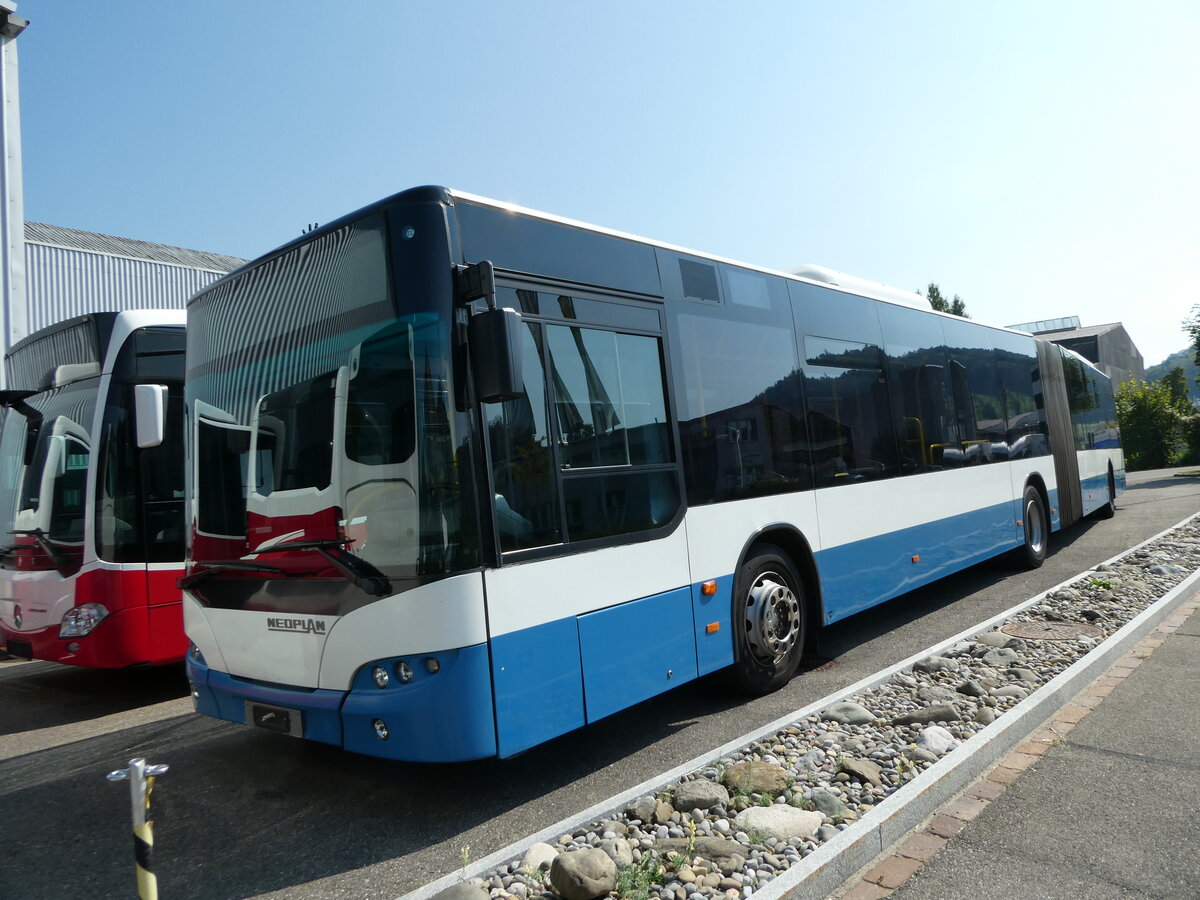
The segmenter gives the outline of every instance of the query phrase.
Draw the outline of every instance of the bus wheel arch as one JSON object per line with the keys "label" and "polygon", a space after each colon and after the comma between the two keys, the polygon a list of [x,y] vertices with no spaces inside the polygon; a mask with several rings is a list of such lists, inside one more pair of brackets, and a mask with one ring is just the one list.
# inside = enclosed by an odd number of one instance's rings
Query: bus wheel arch
{"label": "bus wheel arch", "polygon": [[815,568],[811,553],[803,537],[790,529],[773,529],[757,534],[744,551],[735,575],[731,604],[734,650],[734,660],[731,673],[736,684],[747,692],[762,694],[773,692],[787,683],[798,669],[813,622],[819,622],[820,607]]}

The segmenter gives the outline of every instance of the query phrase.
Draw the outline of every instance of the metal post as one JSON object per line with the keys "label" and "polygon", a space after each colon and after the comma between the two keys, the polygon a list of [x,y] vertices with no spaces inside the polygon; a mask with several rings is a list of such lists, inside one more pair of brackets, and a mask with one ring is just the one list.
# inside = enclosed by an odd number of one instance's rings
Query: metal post
{"label": "metal post", "polygon": [[[29,23],[15,14],[16,4],[10,0],[0,0],[0,333],[0,345],[5,353],[18,340],[28,334],[28,314],[25,282],[23,185],[16,39]],[[0,387],[4,387],[5,374],[0,370]]]}
{"label": "metal post", "polygon": [[110,772],[106,777],[111,781],[129,780],[130,787],[138,896],[142,900],[158,900],[156,877],[153,872],[153,824],[149,815],[151,794],[155,777],[164,773],[170,768],[166,765],[147,765],[143,757],[131,760],[128,767]]}

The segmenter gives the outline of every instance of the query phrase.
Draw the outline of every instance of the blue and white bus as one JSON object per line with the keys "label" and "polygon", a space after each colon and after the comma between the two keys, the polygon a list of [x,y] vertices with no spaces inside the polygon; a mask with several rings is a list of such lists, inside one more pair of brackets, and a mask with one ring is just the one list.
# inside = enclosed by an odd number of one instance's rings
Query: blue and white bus
{"label": "blue and white bus", "polygon": [[223,278],[190,301],[185,399],[188,458],[188,572],[182,581],[193,697],[202,713],[379,756],[423,762],[506,757],[705,674],[727,668],[751,692],[777,690],[795,673],[812,631],[1000,553],[1040,566],[1051,534],[1087,514],[1111,515],[1125,475],[1109,383],[1089,362],[1030,336],[931,311],[926,301],[821,272],[789,276],[435,187],[407,190],[310,233]]}

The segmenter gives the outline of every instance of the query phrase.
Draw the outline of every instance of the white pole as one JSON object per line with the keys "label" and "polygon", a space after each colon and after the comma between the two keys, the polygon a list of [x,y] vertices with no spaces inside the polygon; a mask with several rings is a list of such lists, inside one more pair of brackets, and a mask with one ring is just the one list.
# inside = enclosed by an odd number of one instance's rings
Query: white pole
{"label": "white pole", "polygon": [[[28,333],[28,317],[25,278],[23,184],[16,38],[29,23],[15,15],[16,4],[8,0],[0,0],[0,302],[3,306],[1,343],[4,352]],[[4,386],[5,375],[0,367],[0,386]]]}

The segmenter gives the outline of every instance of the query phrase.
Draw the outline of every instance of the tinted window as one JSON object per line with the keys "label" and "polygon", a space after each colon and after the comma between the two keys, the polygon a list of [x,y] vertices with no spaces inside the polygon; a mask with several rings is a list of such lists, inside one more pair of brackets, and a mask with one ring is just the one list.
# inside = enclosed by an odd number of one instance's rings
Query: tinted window
{"label": "tinted window", "polygon": [[673,356],[688,499],[693,505],[812,488],[808,439],[803,412],[803,377],[798,366],[794,328],[785,285],[781,279],[725,266],[731,302],[723,308],[715,309],[684,301],[670,305]]}
{"label": "tinted window", "polygon": [[963,448],[959,441],[958,427],[940,317],[917,310],[880,303],[880,317],[884,336],[896,431],[899,437],[900,468],[903,475],[958,466],[964,463]]}
{"label": "tinted window", "polygon": [[[526,397],[486,408],[495,489],[494,504],[501,549],[507,551],[603,538],[651,529],[670,523],[679,507],[679,490],[668,414],[660,337],[536,321],[527,316],[523,333],[523,361]],[[547,295],[523,289],[516,298],[524,309],[557,312],[562,318],[574,318],[586,305],[560,295],[547,307]],[[590,313],[606,321],[622,319],[650,324],[644,309],[597,302],[614,309]]]}
{"label": "tinted window", "polygon": [[363,343],[351,357],[347,399],[345,434],[345,450],[347,458],[356,462],[378,466],[405,462],[416,449],[415,395],[411,328],[398,323],[381,334]]}
{"label": "tinted window", "polygon": [[561,465],[570,468],[635,465],[671,462],[671,451],[657,338],[575,327],[545,326],[545,334],[548,342],[556,417],[560,431]]}
{"label": "tinted window", "polygon": [[[294,490],[307,487],[326,489],[331,482],[335,377],[330,372],[265,396],[260,400],[257,412],[258,437],[257,442],[259,475],[261,482],[258,493],[268,495],[273,490]],[[361,423],[361,416],[356,415],[355,424]]]}
{"label": "tinted window", "polygon": [[1008,450],[1003,395],[998,376],[995,351],[992,346],[998,333],[990,329],[964,322],[943,319],[942,324],[948,347],[949,369],[958,432],[966,464],[974,464],[997,461],[1008,457]]}
{"label": "tinted window", "polygon": [[875,301],[826,288],[795,282],[789,286],[804,358],[805,391],[808,402],[807,422],[811,441],[815,479],[818,487],[842,485],[896,475],[898,468],[896,444],[878,314]]}
{"label": "tinted window", "polygon": [[210,535],[244,537],[246,533],[246,508],[245,477],[249,447],[249,429],[242,427],[231,426],[201,418],[199,422],[196,454],[201,463],[201,472],[195,486],[197,494],[197,527],[200,532]]}
{"label": "tinted window", "polygon": [[1009,452],[1011,459],[1045,455],[1051,451],[1046,437],[1045,410],[1040,387],[1040,372],[1033,339],[1009,333],[996,332],[997,351],[995,355],[1000,385],[1003,393]]}
{"label": "tinted window", "polygon": [[53,541],[65,543],[79,543],[83,541],[85,514],[85,493],[90,451],[88,446],[81,438],[71,435],[55,435],[50,438],[51,444],[51,462],[56,466],[52,486],[52,501],[47,536]]}
{"label": "tinted window", "polygon": [[495,510],[501,548],[506,551],[561,543],[562,535],[557,484],[554,473],[554,451],[548,419],[541,348],[543,340],[542,325],[527,322],[522,335],[523,372],[526,395],[518,399],[484,407],[491,450]]}

